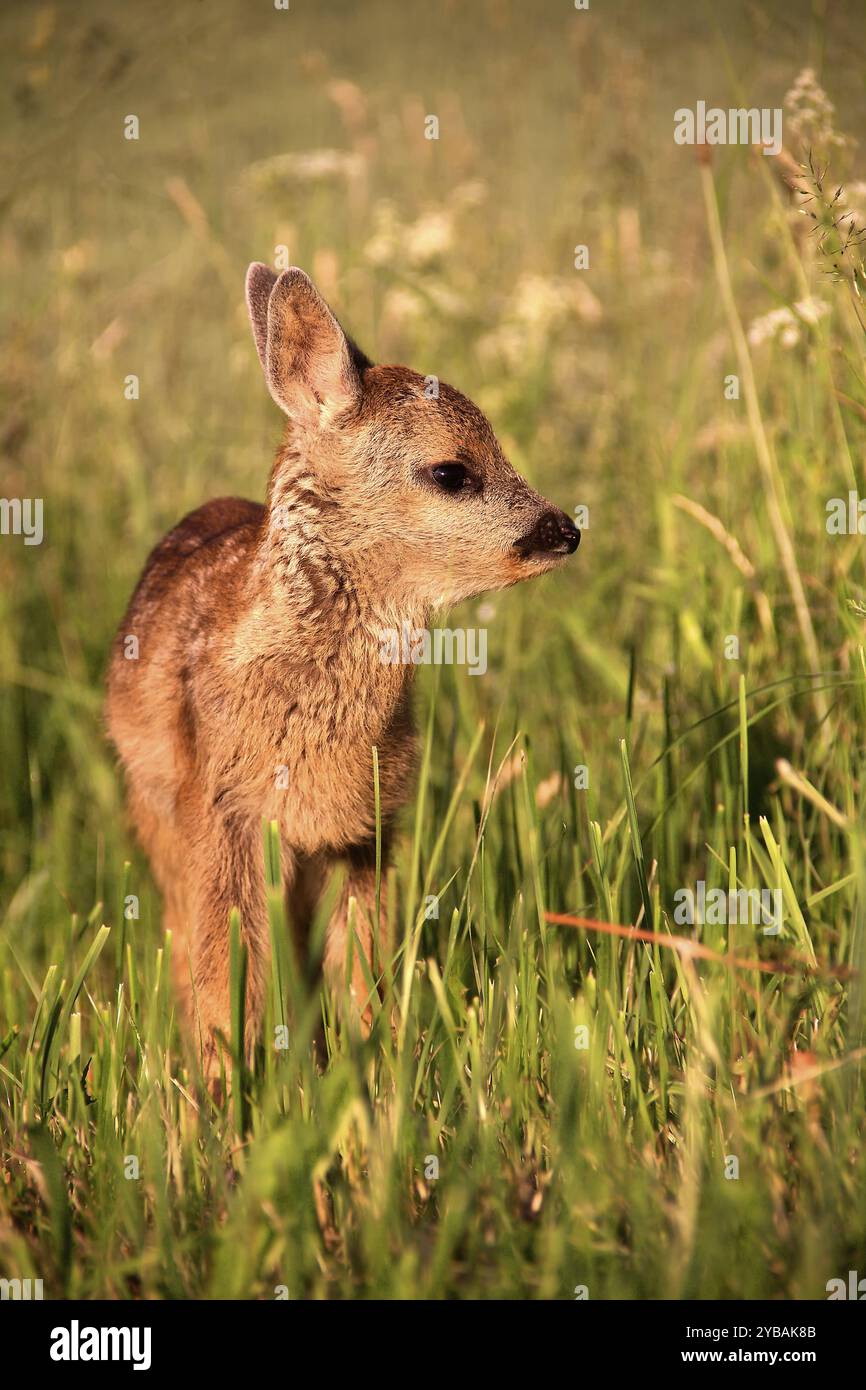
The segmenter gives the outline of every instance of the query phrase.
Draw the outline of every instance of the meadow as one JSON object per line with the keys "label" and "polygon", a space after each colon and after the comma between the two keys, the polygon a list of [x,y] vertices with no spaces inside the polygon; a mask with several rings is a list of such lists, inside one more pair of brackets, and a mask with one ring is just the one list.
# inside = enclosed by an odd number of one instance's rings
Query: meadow
{"label": "meadow", "polygon": [[[709,6],[484,2],[252,5],[7,5],[0,16],[3,335],[0,344],[0,497],[44,500],[43,543],[0,534],[0,1278],[42,1278],[47,1298],[826,1298],[827,1280],[866,1270],[866,865],[864,756],[866,574],[857,507],[866,437],[866,289],[856,228],[866,224],[866,40],[858,3]],[[307,962],[289,951],[269,827],[263,827],[275,958],[264,1045],[223,1103],[211,1098],[177,1028],[158,896],[125,819],[122,782],[102,728],[102,681],[110,643],[149,548],[186,512],[218,494],[261,498],[282,422],[263,387],[242,299],[245,267],[285,252],[309,272],[367,354],[452,381],[486,409],[514,465],[583,525],[582,547],[562,572],[461,607],[448,624],[486,630],[487,672],[425,666],[415,684],[423,763],[381,890],[399,938],[387,994],[369,1039],[339,1028],[315,967],[327,910],[320,912]],[[784,109],[784,151],[676,145],[673,112],[697,103]],[[698,887],[779,893],[780,924],[675,921],[676,895]]]}

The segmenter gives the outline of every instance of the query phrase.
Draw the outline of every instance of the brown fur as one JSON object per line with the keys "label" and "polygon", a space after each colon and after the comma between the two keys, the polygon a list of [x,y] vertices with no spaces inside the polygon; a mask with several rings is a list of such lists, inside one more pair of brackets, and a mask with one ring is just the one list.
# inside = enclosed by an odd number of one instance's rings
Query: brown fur
{"label": "brown fur", "polygon": [[[188,516],[156,546],[145,567],[115,641],[108,677],[107,724],[125,769],[131,815],[165,901],[165,923],[173,932],[177,985],[191,1020],[198,1019],[208,1070],[215,1075],[217,1037],[229,1034],[229,911],[237,906],[249,955],[248,1010],[253,1038],[263,1014],[268,962],[261,819],[278,821],[288,898],[301,934],[330,867],[341,859],[348,865],[347,885],[326,934],[325,973],[339,987],[345,962],[349,899],[356,898],[358,931],[367,960],[380,975],[382,962],[373,959],[375,821],[371,749],[378,748],[384,831],[411,793],[415,751],[409,696],[413,666],[381,664],[380,629],[424,626],[433,608],[540,573],[576,546],[574,527],[521,479],[507,462],[485,416],[467,399],[443,382],[436,400],[425,395],[425,379],[404,367],[372,365],[347,338],[307,277],[295,269],[278,276],[260,264],[248,272],[248,302],[253,333],[270,391],[289,419],[263,505],[237,499],[215,499]],[[429,475],[434,464],[457,460],[470,470],[471,485],[456,497],[443,493]],[[368,992],[362,963],[355,959],[351,993],[364,1013]],[[139,639],[138,659],[127,659],[125,642],[130,635]],[[386,922],[378,925],[381,952],[390,951]]]}

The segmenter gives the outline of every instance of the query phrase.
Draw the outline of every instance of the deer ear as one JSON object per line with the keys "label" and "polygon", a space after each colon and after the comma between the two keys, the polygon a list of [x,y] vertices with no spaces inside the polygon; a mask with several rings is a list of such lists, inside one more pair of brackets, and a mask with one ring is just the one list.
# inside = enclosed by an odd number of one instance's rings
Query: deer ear
{"label": "deer ear", "polygon": [[[247,274],[247,294],[254,334],[271,396],[290,418],[308,425],[321,423],[323,412],[331,416],[353,404],[360,392],[360,371],[367,361],[354,347],[306,274],[294,267],[275,277],[266,267],[254,265]],[[261,306],[266,288],[268,296],[264,315]],[[264,335],[264,351],[260,343]]]}
{"label": "deer ear", "polygon": [[246,301],[254,339],[262,367],[266,369],[267,319],[269,297],[277,279],[277,275],[262,263],[252,263],[248,268],[246,278]]}

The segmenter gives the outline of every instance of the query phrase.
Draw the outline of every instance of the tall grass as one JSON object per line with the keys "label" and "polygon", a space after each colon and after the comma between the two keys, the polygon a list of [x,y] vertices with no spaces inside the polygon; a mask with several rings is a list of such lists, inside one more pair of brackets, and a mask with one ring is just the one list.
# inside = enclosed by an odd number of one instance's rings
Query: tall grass
{"label": "tall grass", "polygon": [[[831,283],[770,161],[731,148],[704,169],[671,139],[672,109],[702,96],[727,102],[715,50],[671,12],[555,13],[539,20],[506,0],[417,29],[401,7],[330,5],[319,14],[263,17],[237,5],[129,15],[95,3],[60,24],[49,9],[4,14],[7,215],[0,259],[12,309],[0,356],[5,425],[2,495],[45,498],[44,545],[0,537],[0,1275],[42,1278],[51,1297],[214,1297],[823,1297],[827,1280],[863,1266],[866,1239],[863,734],[865,710],[863,538],[827,535],[826,502],[861,481],[866,402],[862,331],[844,286]],[[250,1067],[243,1056],[244,950],[233,935],[232,1093],[213,1101],[177,1027],[158,897],[122,817],[122,790],[101,730],[100,681],[110,638],[150,544],[186,510],[221,492],[261,496],[279,424],[262,387],[240,300],[244,266],[282,243],[316,277],[366,351],[453,379],[487,407],[513,461],[563,507],[589,506],[590,523],[569,570],[455,613],[450,621],[488,628],[488,675],[446,667],[419,674],[420,776],[377,896],[398,932],[371,1036],[342,1029],[316,969],[336,882],[316,918],[308,960],[296,957],[284,920],[275,829],[262,826],[274,962],[262,1043]],[[807,6],[786,5],[767,34],[738,8],[725,35],[732,67],[754,101],[774,106],[816,49],[847,129],[864,133],[848,11],[810,33]],[[710,888],[780,890],[782,929],[674,922],[675,893],[703,879]],[[751,319],[811,293],[830,307],[793,345],[749,340]],[[326,147],[355,156],[314,177],[281,156]],[[840,177],[858,177],[855,152],[836,150]],[[590,272],[571,269],[575,242],[591,246]],[[141,115],[141,141],[122,141],[126,113]],[[440,142],[423,141],[424,114],[440,114]],[[727,374],[740,375],[741,398],[724,398]],[[128,374],[140,377],[140,400],[123,397]]]}

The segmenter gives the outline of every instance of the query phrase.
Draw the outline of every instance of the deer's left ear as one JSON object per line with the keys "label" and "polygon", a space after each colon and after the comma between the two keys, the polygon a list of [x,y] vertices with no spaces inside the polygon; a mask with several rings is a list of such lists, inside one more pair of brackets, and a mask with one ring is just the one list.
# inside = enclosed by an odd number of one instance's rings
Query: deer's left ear
{"label": "deer's left ear", "polygon": [[321,422],[323,414],[331,416],[355,403],[360,393],[359,357],[341,327],[305,272],[293,267],[276,277],[265,265],[251,265],[247,278],[247,296],[253,331],[270,394],[290,418],[307,426]]}

